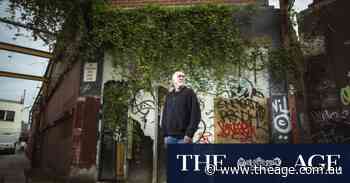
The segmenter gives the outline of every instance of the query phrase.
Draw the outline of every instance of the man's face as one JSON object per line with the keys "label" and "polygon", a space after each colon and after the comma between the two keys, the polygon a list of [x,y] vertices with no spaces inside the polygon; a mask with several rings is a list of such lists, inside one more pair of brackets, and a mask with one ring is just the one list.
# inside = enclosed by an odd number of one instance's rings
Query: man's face
{"label": "man's face", "polygon": [[177,71],[177,72],[174,73],[173,77],[173,81],[176,88],[178,88],[184,85],[185,85],[185,74],[182,72]]}

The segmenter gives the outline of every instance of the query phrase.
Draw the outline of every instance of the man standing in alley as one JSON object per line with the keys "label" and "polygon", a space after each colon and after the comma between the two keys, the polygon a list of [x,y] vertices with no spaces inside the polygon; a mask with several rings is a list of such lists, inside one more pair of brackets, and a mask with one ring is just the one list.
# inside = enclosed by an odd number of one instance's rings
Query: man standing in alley
{"label": "man standing in alley", "polygon": [[173,74],[172,79],[172,87],[166,98],[162,115],[161,125],[163,129],[164,133],[164,138],[165,144],[190,143],[192,143],[192,138],[194,134],[198,128],[198,125],[201,119],[201,113],[199,103],[197,97],[195,93],[192,89],[185,86],[185,75],[182,71],[178,71]]}

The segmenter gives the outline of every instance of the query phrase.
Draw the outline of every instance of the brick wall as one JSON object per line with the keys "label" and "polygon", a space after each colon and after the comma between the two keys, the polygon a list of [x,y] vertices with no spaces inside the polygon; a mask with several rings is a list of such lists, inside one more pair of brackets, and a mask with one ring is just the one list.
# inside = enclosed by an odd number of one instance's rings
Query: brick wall
{"label": "brick wall", "polygon": [[258,1],[256,0],[111,0],[111,2],[113,5],[120,6],[142,6],[147,4],[151,4],[170,5],[186,5],[197,4],[216,3],[235,4],[245,4],[254,3]]}

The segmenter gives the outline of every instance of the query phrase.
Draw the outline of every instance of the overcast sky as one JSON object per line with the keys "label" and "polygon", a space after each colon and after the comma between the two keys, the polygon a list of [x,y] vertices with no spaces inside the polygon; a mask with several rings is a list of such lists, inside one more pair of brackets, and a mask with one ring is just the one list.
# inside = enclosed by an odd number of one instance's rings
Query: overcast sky
{"label": "overcast sky", "polygon": [[[44,74],[47,66],[47,59],[42,58],[3,50],[0,50],[0,71],[5,71],[26,74],[41,76]],[[35,81],[11,78],[4,77],[0,77],[0,99],[15,100],[19,100],[23,96],[24,90],[26,90],[25,103],[25,107],[30,107],[32,104],[41,86],[41,82]],[[40,40],[34,41],[31,36],[31,32],[29,32],[22,28],[18,28],[14,26],[0,22],[0,41],[27,47],[41,50],[48,51],[48,47]],[[0,0],[0,17],[6,17],[10,14],[6,10],[8,6],[7,4],[7,0]],[[28,115],[27,113],[24,120],[28,120]]]}
{"label": "overcast sky", "polygon": [[[45,72],[47,64],[47,59],[11,52],[0,50],[0,71],[5,71],[42,76]],[[26,80],[2,77],[0,77],[0,99],[18,100],[23,94],[26,89],[25,106],[31,106],[37,94],[42,82]],[[21,28],[17,28],[4,23],[0,23],[0,41],[37,49],[48,51],[49,49],[41,40],[34,41],[32,37],[31,38],[31,33]],[[308,8],[306,6],[312,2],[312,0],[296,0],[294,8],[298,11]],[[6,10],[8,8],[7,4],[7,0],[0,0],[0,16],[3,17],[9,16]],[[269,0],[269,4],[276,7],[274,8],[279,8],[279,0]]]}
{"label": "overcast sky", "polygon": [[[293,7],[297,12],[301,12],[299,11],[306,9],[309,4],[313,2],[313,0],[295,0],[294,7]],[[279,8],[279,0],[269,0],[269,5],[275,6],[275,8]]]}

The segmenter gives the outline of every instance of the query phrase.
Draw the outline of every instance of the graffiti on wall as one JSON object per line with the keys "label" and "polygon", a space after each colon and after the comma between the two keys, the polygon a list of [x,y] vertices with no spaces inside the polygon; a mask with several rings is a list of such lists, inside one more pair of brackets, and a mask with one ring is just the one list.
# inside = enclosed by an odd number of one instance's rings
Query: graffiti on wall
{"label": "graffiti on wall", "polygon": [[224,85],[218,89],[218,93],[217,95],[222,97],[229,98],[264,98],[264,96],[262,92],[257,89],[249,79],[245,78],[241,78],[237,80],[238,79],[232,78],[228,78],[228,79]]}
{"label": "graffiti on wall", "polygon": [[[338,84],[346,82],[346,78],[334,76],[330,74],[332,71],[327,70],[327,65],[321,67],[321,69],[312,67],[309,68],[314,70],[309,70],[310,76],[309,80],[310,84],[308,87],[310,102],[308,106],[308,112],[311,124],[311,138],[314,143],[350,143],[350,138],[349,132],[350,126],[350,105],[350,87],[348,84],[339,86]],[[319,72],[323,70],[323,73]]]}
{"label": "graffiti on wall", "polygon": [[131,110],[130,110],[133,115],[136,115],[140,117],[143,129],[145,129],[148,124],[151,124],[155,122],[148,119],[153,119],[153,118],[149,116],[151,112],[155,110],[155,101],[150,99],[145,100],[142,98],[138,100],[135,96],[132,101]]}
{"label": "graffiti on wall", "polygon": [[273,137],[276,142],[287,142],[290,140],[289,137],[292,127],[291,121],[290,121],[287,103],[287,97],[283,95],[275,95],[277,96],[272,96],[272,110],[273,114],[271,115],[273,116],[272,123],[273,121],[272,129]]}
{"label": "graffiti on wall", "polygon": [[238,139],[242,142],[253,142],[253,138],[256,134],[255,129],[252,124],[243,122],[229,123],[219,121],[218,124],[220,131],[218,135],[220,137],[225,138]]}
{"label": "graffiti on wall", "polygon": [[311,137],[314,143],[320,143],[333,144],[346,143],[350,143],[350,138],[347,134],[346,136],[346,131],[347,129],[341,126],[339,126],[335,124],[328,124],[326,125],[320,125],[320,128],[314,133],[313,133]]}
{"label": "graffiti on wall", "polygon": [[215,143],[263,143],[268,141],[268,131],[266,109],[266,102],[263,100],[257,101],[247,98],[240,99],[238,98],[227,99],[223,98],[217,98],[214,100],[215,116],[214,120],[215,136]]}
{"label": "graffiti on wall", "polygon": [[197,131],[194,135],[194,142],[196,143],[205,144],[209,144],[214,142],[214,138],[213,134],[214,132],[213,123],[214,111],[211,105],[210,104],[210,100],[212,100],[213,96],[209,95],[204,95],[198,94],[197,96],[198,98],[201,110],[201,116],[202,118],[198,127]]}
{"label": "graffiti on wall", "polygon": [[209,144],[213,143],[213,137],[214,139],[213,132],[213,125],[211,121],[210,120],[205,121],[202,119],[200,123],[197,131],[194,136],[194,141],[195,143],[204,144]]}
{"label": "graffiti on wall", "polygon": [[[230,110],[224,110],[220,112],[221,117],[224,119],[223,122],[227,123],[227,121],[233,121],[238,124],[231,126],[227,124],[225,125],[220,123],[217,127],[223,129],[221,136],[224,138],[232,138],[232,133],[240,135],[233,135],[233,139],[239,139],[243,142],[267,142],[268,130],[266,110],[266,100],[262,92],[255,87],[252,82],[245,78],[238,79],[231,79],[230,82],[226,83],[224,87],[215,94],[209,92],[201,93],[197,93],[200,105],[202,118],[197,131],[194,136],[194,142],[199,143],[214,143],[215,136],[214,113],[214,98],[219,95],[225,97],[234,98],[235,104],[226,103],[219,106],[223,109],[223,105],[228,105]],[[130,112],[132,116],[136,117],[141,125],[143,130],[149,129],[154,126],[154,121],[155,101],[150,97],[146,97],[141,93],[137,96],[135,96],[131,103]],[[161,102],[160,105],[164,105]]]}
{"label": "graffiti on wall", "polygon": [[[242,78],[238,79],[233,77],[227,80],[215,93],[206,92],[205,95],[198,95],[201,109],[202,111],[202,119],[197,132],[195,135],[196,142],[201,143],[227,142],[232,143],[264,143],[268,141],[268,128],[266,110],[266,99],[261,91],[254,86],[253,82],[246,78]],[[215,98],[219,96],[223,98]],[[220,119],[220,122],[216,122]]]}
{"label": "graffiti on wall", "polygon": [[[140,123],[142,128],[145,132],[151,128],[154,128],[154,118],[155,104],[155,100],[149,97],[147,98],[141,93],[136,96],[131,100],[130,113],[133,117],[132,118]],[[194,137],[194,142],[199,143],[213,143],[213,124],[212,120],[214,115],[214,111],[212,107],[207,102],[212,98],[198,95],[198,97],[202,114],[201,113],[202,118],[197,131]],[[161,101],[160,106],[164,105]],[[161,112],[161,110],[158,111]]]}
{"label": "graffiti on wall", "polygon": [[327,110],[317,110],[311,111],[311,113],[310,115],[312,120],[319,123],[332,123],[336,122],[341,123],[345,123],[350,124],[350,121],[348,121],[350,117],[350,111],[348,110],[343,110],[339,112],[337,111],[332,111],[325,109]]}
{"label": "graffiti on wall", "polygon": [[348,106],[346,105],[350,105],[350,87],[349,85],[343,88],[341,88],[340,95],[341,100],[342,104]]}
{"label": "graffiti on wall", "polygon": [[206,130],[203,134],[203,132],[199,132],[198,134],[199,138],[197,142],[195,143],[204,144],[208,144],[212,143],[212,140],[211,140],[213,136],[213,134],[208,130],[207,132]]}
{"label": "graffiti on wall", "polygon": [[314,110],[310,112],[311,119],[314,123],[314,129],[312,134],[312,138],[315,143],[349,143],[350,141],[350,137],[348,134],[348,130],[350,126],[350,111],[346,109],[340,110],[334,110],[326,109],[324,110]]}

